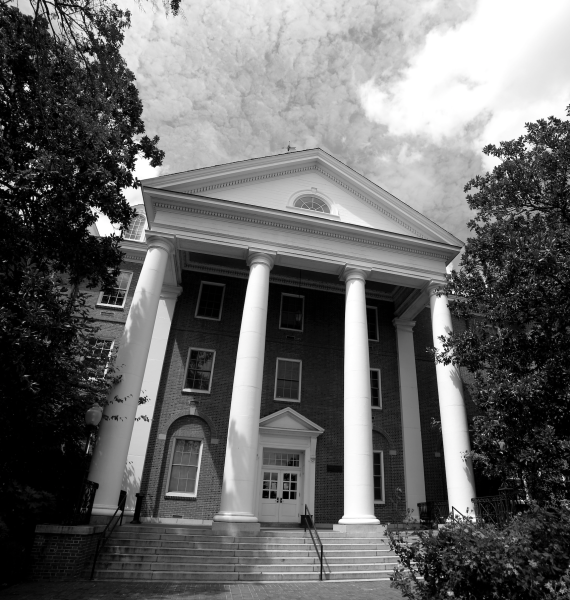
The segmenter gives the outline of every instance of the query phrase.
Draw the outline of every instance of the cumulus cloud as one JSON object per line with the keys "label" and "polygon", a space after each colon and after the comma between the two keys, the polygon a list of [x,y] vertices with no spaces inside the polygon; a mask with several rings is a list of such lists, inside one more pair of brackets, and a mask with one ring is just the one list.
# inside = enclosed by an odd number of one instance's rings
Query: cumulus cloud
{"label": "cumulus cloud", "polygon": [[[486,61],[477,62],[475,55],[491,58],[494,38],[501,32],[514,42],[502,4],[516,6],[515,14],[526,2],[495,2],[493,6],[486,0],[280,0],[194,0],[183,4],[184,18],[167,17],[162,9],[123,3],[131,8],[133,25],[124,45],[124,56],[135,74],[145,109],[143,114],[149,135],[159,134],[166,156],[162,174],[283,152],[289,141],[300,150],[318,145],[457,235],[465,237],[468,214],[462,189],[466,181],[481,170],[482,132],[491,132],[496,106],[510,106],[516,124],[515,108],[529,120],[549,112],[526,116],[530,100],[522,98],[525,67],[540,75],[540,61],[531,62],[532,49],[549,43],[544,36],[526,48],[532,36],[520,30],[515,40],[520,63],[510,59],[505,67],[488,69]],[[562,79],[559,65],[557,77],[540,79],[548,93],[535,89],[535,108],[540,98],[554,101],[554,87],[545,84]],[[508,76],[513,83],[507,88],[492,83]],[[465,69],[459,74],[461,62],[455,44],[464,54]],[[485,33],[482,23],[494,18],[497,22]],[[562,3],[554,2],[559,20],[563,17]],[[475,92],[473,101],[466,92],[479,86],[483,91]],[[527,27],[530,19],[518,22],[517,27]],[[461,111],[452,107],[466,105]]]}
{"label": "cumulus cloud", "polygon": [[521,133],[524,122],[553,114],[562,115],[570,97],[570,37],[567,32],[570,19],[570,4],[565,0],[549,0],[539,3],[532,0],[481,0],[471,17],[456,27],[429,31],[424,47],[415,55],[394,86],[371,78],[360,87],[361,102],[370,120],[386,125],[390,133],[397,136],[420,135],[427,137],[439,144],[446,143],[470,126],[477,128],[478,134],[472,139],[476,145],[515,137]]}

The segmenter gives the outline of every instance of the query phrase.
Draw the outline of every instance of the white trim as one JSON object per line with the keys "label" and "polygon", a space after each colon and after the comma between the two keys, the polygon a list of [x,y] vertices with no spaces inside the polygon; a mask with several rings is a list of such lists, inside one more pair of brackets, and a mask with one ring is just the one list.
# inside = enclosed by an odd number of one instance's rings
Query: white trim
{"label": "white trim", "polygon": [[[276,360],[275,383],[274,390],[274,400],[276,401],[285,402],[300,403],[301,401],[302,370],[302,360],[284,358],[282,357],[277,357]],[[294,362],[299,363],[299,382],[298,399],[285,398],[277,397],[278,369],[279,361]]]}
{"label": "white trim", "polygon": [[[183,392],[188,392],[206,394],[210,394],[212,385],[214,369],[215,365],[216,351],[212,349],[199,348],[195,347],[190,347],[188,351],[186,364],[184,372],[183,388],[182,389]],[[208,390],[201,390],[193,388],[188,388],[184,387],[186,383],[190,356],[193,350],[196,351],[209,352],[213,354],[212,362],[212,366],[210,374],[210,378]]]}
{"label": "white trim", "polygon": [[375,505],[385,505],[385,488],[384,465],[384,454],[382,450],[373,450],[373,454],[380,454],[381,458],[380,464],[381,466],[382,491],[382,500],[374,500]]}
{"label": "white trim", "polygon": [[[280,303],[279,324],[279,330],[293,331],[302,333],[304,330],[304,305],[305,297],[304,295],[281,292],[281,297]],[[281,326],[282,314],[283,296],[288,296],[302,299],[302,311],[301,328],[299,329],[290,328]]]}
{"label": "white trim", "polygon": [[366,309],[368,312],[368,309],[373,309],[375,314],[375,321],[376,337],[374,338],[368,338],[368,341],[378,342],[379,340],[379,334],[378,315],[378,311],[376,306],[368,305],[367,304]]}
{"label": "white trim", "polygon": [[[225,296],[225,289],[226,285],[221,283],[206,281],[201,280],[199,292],[194,318],[200,319],[217,321],[221,321],[222,315],[223,304]],[[221,287],[223,288],[218,318],[211,317],[207,317],[198,315],[198,310],[200,306],[200,302],[202,294],[203,286],[204,284],[209,285]]]}
{"label": "white trim", "polygon": [[[114,304],[105,304],[101,302],[104,292],[100,291],[98,300],[96,306],[99,307],[109,307],[117,309],[118,308],[124,308],[127,298],[131,283],[132,282],[133,272],[129,271],[121,270],[119,274],[120,275],[124,273],[129,275],[129,279],[125,290],[125,294],[122,305]],[[120,289],[116,285],[111,289]]]}
{"label": "white trim", "polygon": [[[183,435],[174,435],[171,440],[170,449],[170,454],[171,454],[167,479],[166,480],[166,484],[165,497],[187,497],[192,498],[197,497],[197,495],[201,465],[202,453],[204,445],[204,440],[199,438],[189,436]],[[174,457],[175,442],[179,439],[191,441],[196,441],[200,442],[200,446],[196,476],[195,487],[195,493],[181,492],[169,492],[168,489],[170,484],[170,480]]]}
{"label": "white trim", "polygon": [[[287,407],[260,419],[257,467],[257,477],[255,487],[257,500],[255,506],[256,516],[259,512],[261,498],[259,492],[261,484],[259,478],[263,453],[264,448],[282,448],[291,451],[300,451],[304,452],[303,478],[301,514],[305,513],[302,506],[306,503],[311,513],[315,515],[315,482],[317,439],[325,430],[321,427],[289,407]],[[283,417],[292,418],[295,423],[289,422],[285,428],[277,426]]]}
{"label": "white trim", "polygon": [[382,388],[381,369],[379,368],[370,368],[370,372],[374,371],[378,373],[379,395],[379,406],[376,406],[372,405],[372,392],[371,395],[371,408],[374,410],[382,410],[383,406],[382,397]]}

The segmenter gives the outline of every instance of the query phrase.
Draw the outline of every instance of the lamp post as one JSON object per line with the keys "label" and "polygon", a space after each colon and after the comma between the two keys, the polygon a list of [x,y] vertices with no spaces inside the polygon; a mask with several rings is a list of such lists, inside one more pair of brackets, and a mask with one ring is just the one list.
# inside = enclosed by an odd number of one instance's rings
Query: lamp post
{"label": "lamp post", "polygon": [[103,413],[103,408],[96,402],[85,412],[85,422],[89,432],[86,444],[85,453],[86,457],[88,455],[91,448],[93,435],[97,426],[98,426],[101,421]]}

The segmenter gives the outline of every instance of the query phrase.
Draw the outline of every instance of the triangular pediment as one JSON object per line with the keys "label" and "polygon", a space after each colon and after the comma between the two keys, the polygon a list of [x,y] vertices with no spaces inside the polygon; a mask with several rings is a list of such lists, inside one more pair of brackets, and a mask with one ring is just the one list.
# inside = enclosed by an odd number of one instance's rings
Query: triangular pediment
{"label": "triangular pediment", "polygon": [[[455,245],[461,243],[458,239],[404,203],[324,151],[318,148],[232,163],[143,180],[143,188],[147,190],[156,189],[226,201],[236,205],[253,206],[305,215],[317,219],[367,227],[382,231]],[[328,215],[294,208],[295,198],[305,195],[318,194],[330,204],[332,214]]]}
{"label": "triangular pediment", "polygon": [[325,430],[288,406],[277,412],[264,417],[259,421],[260,428],[277,430],[282,431],[284,430],[291,431],[319,434]]}

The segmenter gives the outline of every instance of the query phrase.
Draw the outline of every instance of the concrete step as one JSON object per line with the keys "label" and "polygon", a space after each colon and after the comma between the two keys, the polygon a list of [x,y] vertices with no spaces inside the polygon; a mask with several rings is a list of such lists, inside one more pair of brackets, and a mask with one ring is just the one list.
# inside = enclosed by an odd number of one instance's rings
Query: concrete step
{"label": "concrete step", "polygon": [[[286,530],[278,529],[261,531],[259,535],[231,536],[219,536],[204,528],[148,525],[134,526],[127,525],[117,529],[100,556],[95,573],[96,578],[102,580],[150,580],[154,581],[233,582],[310,581],[319,579],[320,563],[311,535],[301,529]],[[320,532],[325,552],[325,578],[332,580],[388,579],[398,560],[390,550],[386,537],[377,535],[349,536],[328,529]]]}

